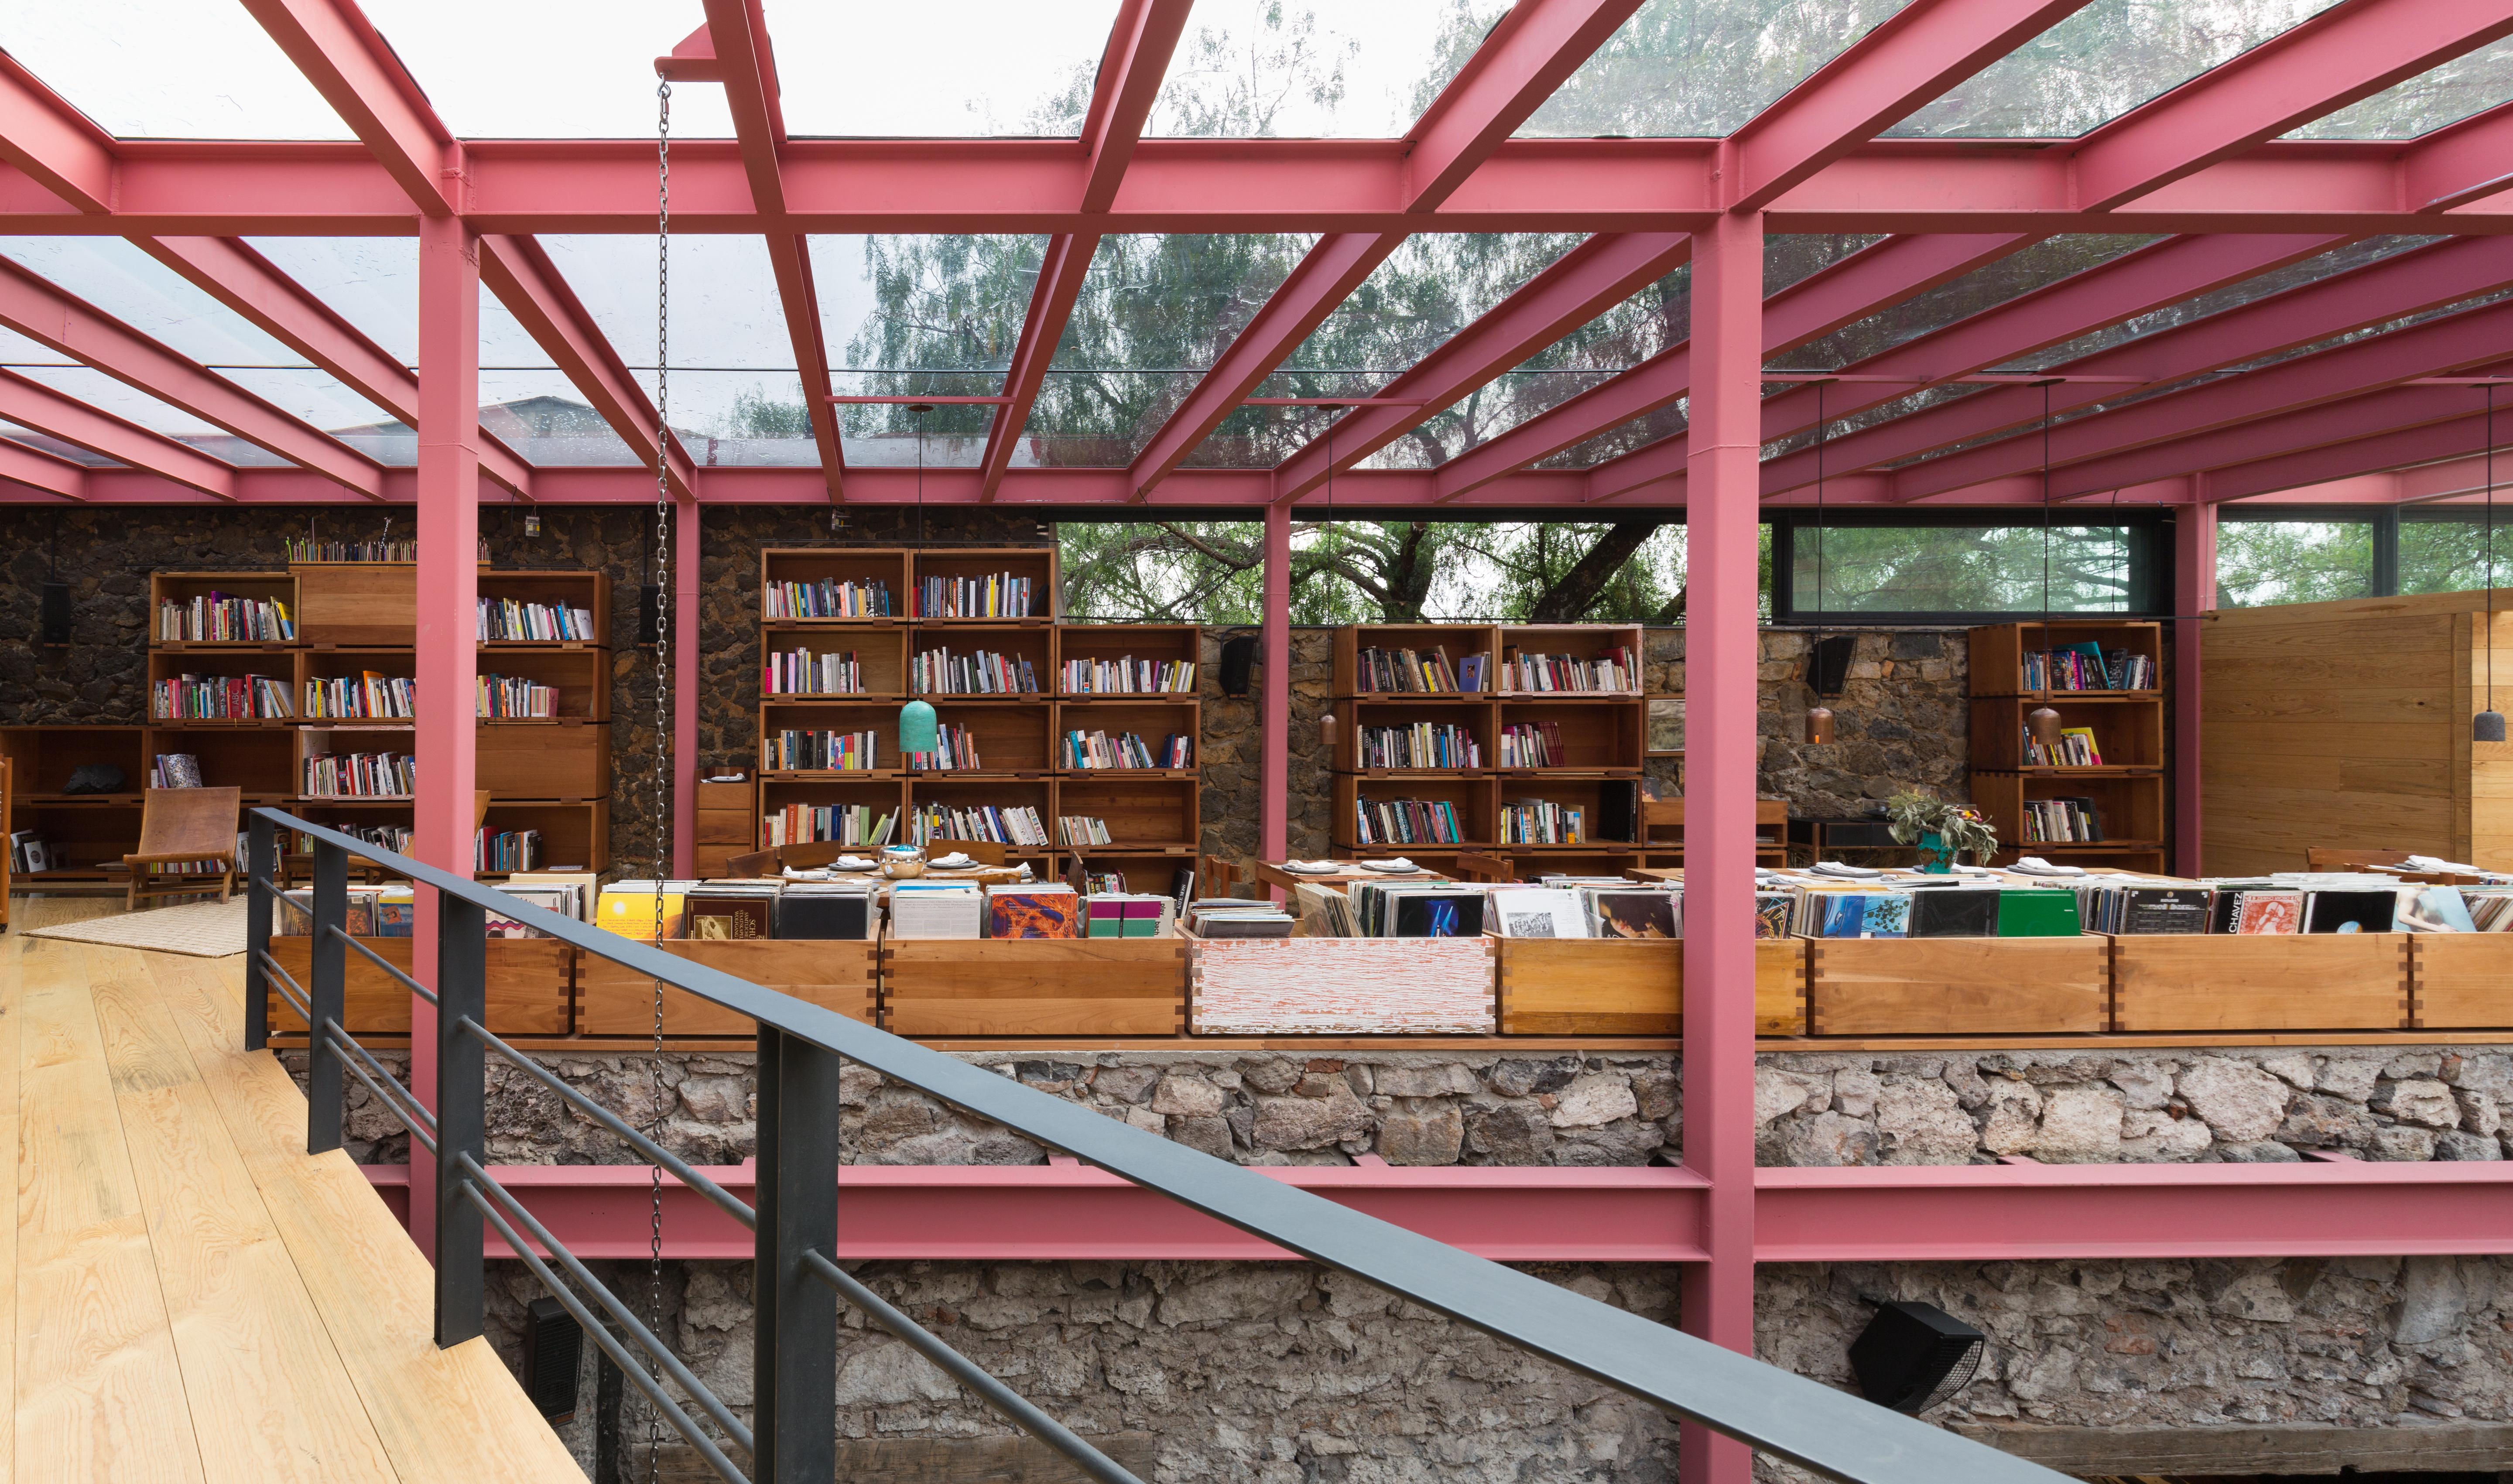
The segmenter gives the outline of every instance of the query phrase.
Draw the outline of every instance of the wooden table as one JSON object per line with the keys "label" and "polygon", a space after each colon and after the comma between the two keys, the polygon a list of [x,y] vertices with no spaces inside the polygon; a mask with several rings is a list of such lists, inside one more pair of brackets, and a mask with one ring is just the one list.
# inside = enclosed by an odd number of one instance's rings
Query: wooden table
{"label": "wooden table", "polygon": [[1396,874],[1371,870],[1352,864],[1350,869],[1329,874],[1313,874],[1290,871],[1277,862],[1258,862],[1255,867],[1258,883],[1290,891],[1300,884],[1343,886],[1362,881],[1438,882],[1451,879],[1424,869],[1412,874]]}

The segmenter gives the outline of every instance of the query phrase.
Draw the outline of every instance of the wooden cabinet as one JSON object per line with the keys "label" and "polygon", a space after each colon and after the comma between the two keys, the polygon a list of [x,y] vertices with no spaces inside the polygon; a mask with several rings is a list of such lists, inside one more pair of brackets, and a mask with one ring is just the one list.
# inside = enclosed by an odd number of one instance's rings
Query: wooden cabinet
{"label": "wooden cabinet", "polygon": [[[2001,864],[2028,854],[2074,864],[2161,872],[2170,868],[2169,723],[2163,678],[2163,624],[2154,622],[2079,619],[2017,622],[1974,628],[1969,634],[1971,793],[1999,835]],[[2032,665],[2035,657],[2090,645],[2109,658],[2136,662],[2136,673],[2081,678],[2088,685],[2120,678],[2153,681],[2133,687],[2071,688],[2066,665]],[[2028,738],[2028,713],[2046,706],[2059,714],[2061,728],[2088,736],[2100,764],[2068,763],[2037,750]],[[2074,839],[2049,829],[2031,806],[2061,800],[2075,800],[2094,813],[2099,839]]]}

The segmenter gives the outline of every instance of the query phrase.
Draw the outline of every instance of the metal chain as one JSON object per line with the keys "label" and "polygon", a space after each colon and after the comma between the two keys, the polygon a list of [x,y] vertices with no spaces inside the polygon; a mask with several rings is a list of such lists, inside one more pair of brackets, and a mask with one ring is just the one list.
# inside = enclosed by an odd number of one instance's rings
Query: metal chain
{"label": "metal chain", "polygon": [[[658,329],[655,580],[658,588],[655,662],[655,729],[652,772],[655,885],[654,937],[658,945],[664,937],[664,902],[670,822],[668,792],[670,586],[671,497],[668,478],[669,125],[671,86],[667,76],[658,81],[658,173],[657,325]],[[662,1261],[662,1170],[658,1162],[650,1168],[650,1220],[649,1328],[659,1337],[663,1332]],[[651,1138],[661,1143],[666,1094],[662,1074],[664,1021],[663,985],[658,979],[654,985],[653,1054],[650,1059]],[[659,1484],[660,1408],[649,1406],[647,1424],[648,1484]]]}

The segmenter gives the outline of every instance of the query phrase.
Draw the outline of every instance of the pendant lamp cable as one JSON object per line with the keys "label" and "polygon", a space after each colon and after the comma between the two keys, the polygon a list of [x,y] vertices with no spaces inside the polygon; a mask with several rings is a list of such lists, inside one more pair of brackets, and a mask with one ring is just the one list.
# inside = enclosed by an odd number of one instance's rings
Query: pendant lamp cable
{"label": "pendant lamp cable", "polygon": [[1815,382],[1818,417],[1815,447],[1816,491],[1817,495],[1815,613],[1817,625],[1810,654],[1810,675],[1814,678],[1818,662],[1813,658],[1819,647],[1822,637],[1820,620],[1824,610],[1825,555],[1826,525],[1825,520],[1825,459],[1828,424],[1825,414],[1825,381]]}
{"label": "pendant lamp cable", "polygon": [[[668,415],[669,242],[669,126],[672,90],[668,75],[658,81],[658,165],[656,493],[653,576],[657,588],[656,620],[653,798],[654,942],[665,940],[664,902],[670,820],[668,798],[670,589],[669,577],[672,509],[667,452],[671,437]],[[654,1333],[663,1334],[662,1233],[662,1170],[658,1163],[650,1166],[650,1240],[647,1324]],[[664,1133],[662,1110],[669,1105],[661,1070],[664,1031],[663,984],[655,981],[650,1071],[652,1119],[648,1135],[659,1143]],[[650,1484],[659,1484],[660,1408],[649,1408],[647,1422],[647,1477]]]}
{"label": "pendant lamp cable", "polygon": [[2493,507],[2495,483],[2493,472],[2495,442],[2493,433],[2494,400],[2493,396],[2494,384],[2491,381],[2485,387],[2486,406],[2485,432],[2487,443],[2485,473],[2487,489],[2485,503],[2484,532],[2487,634],[2486,649],[2487,710],[2493,713],[2493,594],[2495,587],[2493,559]]}
{"label": "pendant lamp cable", "polygon": [[2049,627],[2051,621],[2051,548],[2052,391],[2053,381],[2046,380],[2042,384],[2044,406],[2041,422],[2042,459],[2041,463],[2042,545],[2042,641],[2047,650],[2050,642]]}

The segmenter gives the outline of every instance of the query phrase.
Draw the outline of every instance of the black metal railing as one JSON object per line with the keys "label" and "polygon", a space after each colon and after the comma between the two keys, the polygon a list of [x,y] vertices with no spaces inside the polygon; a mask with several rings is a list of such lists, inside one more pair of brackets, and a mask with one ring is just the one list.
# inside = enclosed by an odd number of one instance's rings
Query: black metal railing
{"label": "black metal railing", "polygon": [[[873,1293],[836,1263],[841,1063],[853,1062],[1332,1268],[1350,1274],[1669,1412],[1831,1477],[1866,1484],[2057,1484],[2060,1474],[1233,1165],[840,1015],[512,898],[492,888],[272,809],[251,811],[246,1045],[261,1050],[269,1036],[265,989],[283,996],[308,1025],[308,1151],[340,1146],[344,1072],[362,1080],[434,1158],[435,1340],[443,1347],[483,1335],[486,1228],[495,1230],[638,1389],[721,1476],[737,1484],[833,1479],[836,1465],[836,1354],[839,1298],[945,1371],[1001,1415],[1106,1484],[1140,1484],[1134,1475]],[[751,1423],[747,1426],[485,1167],[485,1074],[489,1056],[509,1063],[755,1233],[755,1365]],[[758,1023],[756,1209],[485,1028],[487,910]],[[363,1050],[341,1023],[346,952],[354,948],[437,1008],[434,1114]],[[431,990],[346,934],[347,859],[354,855],[436,893],[437,983]],[[269,953],[279,828],[312,841],[311,985],[298,983]],[[746,1475],[726,1447],[750,1455]]]}

